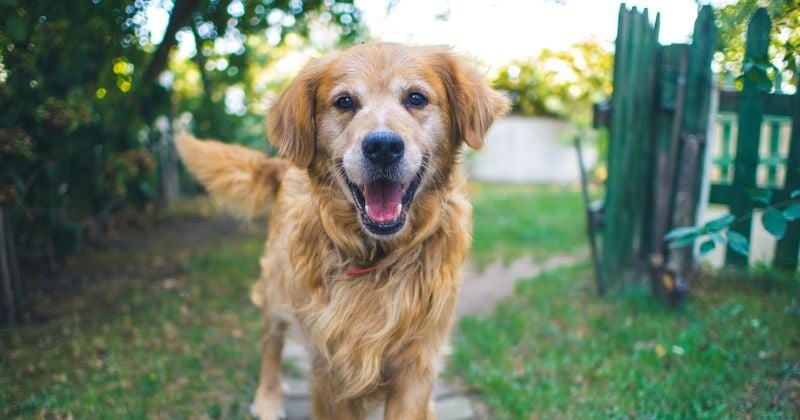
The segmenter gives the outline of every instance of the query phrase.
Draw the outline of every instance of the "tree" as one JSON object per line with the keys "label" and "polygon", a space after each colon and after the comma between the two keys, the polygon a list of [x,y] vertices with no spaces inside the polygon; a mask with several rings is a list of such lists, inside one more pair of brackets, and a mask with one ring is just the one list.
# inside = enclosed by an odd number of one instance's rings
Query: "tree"
{"label": "tree", "polygon": [[[104,229],[110,215],[124,208],[135,208],[140,214],[152,209],[157,197],[158,156],[163,142],[156,121],[172,114],[177,102],[177,112],[188,110],[216,118],[208,133],[234,139],[243,115],[226,112],[223,92],[227,86],[249,86],[249,67],[258,65],[248,49],[247,39],[270,35],[270,46],[277,49],[291,32],[301,38],[308,35],[313,25],[327,25],[341,42],[357,39],[360,32],[359,13],[350,0],[270,0],[256,1],[230,0],[94,0],[87,2],[0,0],[0,110],[0,208],[5,226],[0,241],[17,250],[24,267],[55,266],[61,257],[77,250],[84,236]],[[161,74],[177,61],[169,61],[179,34],[196,34],[197,53],[191,58],[203,79],[203,89],[193,98],[174,98],[170,83]],[[163,41],[154,45],[148,20],[155,10],[170,16]],[[17,297],[31,291],[35,285],[24,283],[13,288]],[[181,82],[186,72],[172,71],[174,82]]]}
{"label": "tree", "polygon": [[586,125],[590,123],[592,104],[610,96],[612,86],[611,79],[613,64],[613,55],[597,41],[591,39],[577,43],[564,51],[544,49],[533,59],[516,61],[501,68],[499,74],[494,83],[497,88],[508,91],[513,100],[513,110],[528,115],[541,115],[568,118],[575,122]]}
{"label": "tree", "polygon": [[770,39],[770,52],[772,59],[770,63],[754,63],[764,65],[770,76],[774,78],[776,73],[781,73],[782,80],[793,86],[797,71],[797,58],[800,53],[800,2],[796,0],[739,0],[734,3],[715,9],[715,16],[719,26],[717,33],[717,48],[719,52],[715,56],[715,64],[720,72],[738,76],[743,73],[744,64],[744,43],[747,25],[752,14],[758,7],[766,7],[772,21],[773,28]]}

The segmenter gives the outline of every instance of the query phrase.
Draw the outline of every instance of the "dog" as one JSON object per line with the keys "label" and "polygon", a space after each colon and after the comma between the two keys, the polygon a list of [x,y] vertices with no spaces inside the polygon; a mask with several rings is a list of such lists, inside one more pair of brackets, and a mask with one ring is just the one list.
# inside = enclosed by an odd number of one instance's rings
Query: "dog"
{"label": "dog", "polygon": [[473,68],[448,48],[412,46],[390,43],[362,44],[309,62],[271,106],[267,116],[268,136],[283,158],[269,158],[263,153],[239,146],[179,136],[175,143],[186,166],[217,200],[249,218],[269,208],[270,218],[265,254],[261,260],[262,275],[254,288],[254,300],[264,308],[265,323],[260,380],[250,412],[257,417],[271,420],[282,416],[281,350],[288,324],[296,323],[307,342],[312,360],[311,396],[314,419],[361,419],[383,399],[385,419],[435,419],[431,394],[453,319],[454,306],[460,289],[460,270],[471,244],[471,207],[463,194],[462,144],[480,150],[490,124],[509,110],[508,97],[487,85]]}

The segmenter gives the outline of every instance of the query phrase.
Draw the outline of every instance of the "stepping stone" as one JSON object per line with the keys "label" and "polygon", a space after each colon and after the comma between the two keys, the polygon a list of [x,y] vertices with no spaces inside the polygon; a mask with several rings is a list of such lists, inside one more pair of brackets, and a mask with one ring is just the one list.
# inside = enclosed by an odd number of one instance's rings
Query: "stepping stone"
{"label": "stepping stone", "polygon": [[285,395],[286,398],[308,398],[310,394],[310,385],[307,379],[300,379],[296,378],[284,377],[284,383],[288,386],[288,390]]}
{"label": "stepping stone", "polygon": [[285,420],[310,420],[311,406],[311,401],[307,398],[284,398],[284,407],[286,415]]}
{"label": "stepping stone", "polygon": [[472,420],[475,416],[471,402],[466,396],[457,395],[452,397],[437,401],[435,403],[436,410],[439,420]]}

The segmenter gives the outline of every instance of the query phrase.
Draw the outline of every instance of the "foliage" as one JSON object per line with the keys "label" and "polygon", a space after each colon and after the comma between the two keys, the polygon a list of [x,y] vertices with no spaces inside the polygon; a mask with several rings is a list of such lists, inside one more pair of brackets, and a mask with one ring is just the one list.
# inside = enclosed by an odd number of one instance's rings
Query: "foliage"
{"label": "foliage", "polygon": [[[660,305],[654,305],[647,290],[628,290],[622,295],[598,299],[593,289],[589,266],[579,266],[553,271],[519,283],[514,297],[502,303],[487,317],[462,319],[448,371],[463,379],[469,387],[476,388],[498,419],[569,418],[792,418],[798,402],[797,364],[800,354],[796,342],[798,335],[797,282],[763,290],[749,282],[730,279],[704,279],[695,285],[692,300],[679,315]],[[780,384],[786,376],[792,379],[781,393]]]}
{"label": "foliage", "polygon": [[513,110],[526,115],[543,115],[567,118],[586,125],[590,122],[592,104],[610,96],[612,87],[611,76],[613,65],[613,55],[597,40],[587,40],[577,43],[565,51],[542,50],[536,58],[516,61],[502,68],[494,83],[497,88],[508,91],[513,100]]}
{"label": "foliage", "polygon": [[[767,76],[774,78],[776,73],[780,72],[784,81],[794,85],[797,71],[797,57],[800,53],[800,4],[795,0],[739,0],[733,3],[715,9],[716,20],[718,24],[717,45],[718,52],[713,59],[721,74],[729,73],[737,77],[745,75],[763,80],[771,86]],[[770,35],[770,55],[776,58],[770,62],[760,63],[744,63],[744,46],[747,26],[751,15],[759,7],[766,7],[772,22],[772,31]]]}
{"label": "foliage", "polygon": [[703,240],[699,248],[700,256],[706,255],[718,246],[723,246],[726,242],[732,250],[746,257],[749,253],[749,240],[743,235],[730,229],[738,223],[752,217],[759,210],[762,214],[761,221],[765,230],[777,239],[781,239],[785,234],[788,222],[800,219],[800,190],[793,191],[790,195],[790,200],[771,204],[772,198],[772,190],[762,189],[755,189],[749,192],[753,203],[757,210],[737,218],[734,214],[728,214],[708,222],[701,226],[678,227],[665,234],[665,240],[669,242],[669,248],[678,248],[692,245],[698,240]]}
{"label": "foliage", "polygon": [[268,88],[281,89],[285,84],[266,86],[263,80],[268,72],[271,79],[280,76],[270,72],[275,63],[292,51],[323,50],[363,40],[359,10],[352,5],[352,0],[330,1],[317,0],[244,2],[236,0],[209,3],[208,8],[199,7],[185,23],[186,27],[176,33],[176,37],[194,46],[189,62],[176,53],[171,61],[170,68],[174,74],[176,90],[173,98],[178,112],[191,112],[194,133],[199,136],[223,139],[235,139],[240,142],[264,146],[263,118],[264,114],[263,104]]}
{"label": "foliage", "polygon": [[[122,208],[133,208],[140,213],[152,208],[158,197],[160,163],[168,158],[165,137],[170,123],[159,124],[185,112],[196,113],[195,126],[199,134],[234,140],[247,128],[247,136],[264,138],[259,116],[246,110],[252,71],[270,57],[262,51],[280,48],[287,38],[303,39],[317,28],[326,31],[331,42],[350,42],[358,39],[361,30],[359,14],[350,0],[285,0],[244,2],[240,0],[111,1],[99,0],[84,2],[0,0],[0,119],[0,202],[11,222],[22,262],[31,265],[45,255],[52,261],[76,250],[84,232],[100,230],[110,214]],[[160,11],[168,21],[166,35],[160,44],[155,44],[147,22]],[[177,36],[195,41],[196,53],[187,58],[173,52]],[[226,106],[230,88],[240,89],[244,111]],[[252,40],[262,38],[266,32],[269,44],[259,49],[249,47]],[[201,81],[200,89],[187,89],[194,75]]]}

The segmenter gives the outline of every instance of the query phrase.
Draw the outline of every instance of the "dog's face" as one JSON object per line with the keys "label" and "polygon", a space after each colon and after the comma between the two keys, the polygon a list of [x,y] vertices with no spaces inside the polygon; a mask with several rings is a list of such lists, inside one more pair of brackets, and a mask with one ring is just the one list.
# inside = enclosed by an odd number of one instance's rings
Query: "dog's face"
{"label": "dog's face", "polygon": [[446,49],[433,47],[410,47],[397,44],[368,44],[354,47],[344,52],[312,61],[277,100],[268,116],[270,139],[295,165],[308,168],[312,181],[332,183],[352,203],[364,230],[375,239],[389,239],[402,232],[413,212],[415,196],[434,192],[438,184],[445,184],[463,142],[476,149],[482,146],[484,136],[492,121],[508,109],[507,99],[487,86],[474,71]]}

